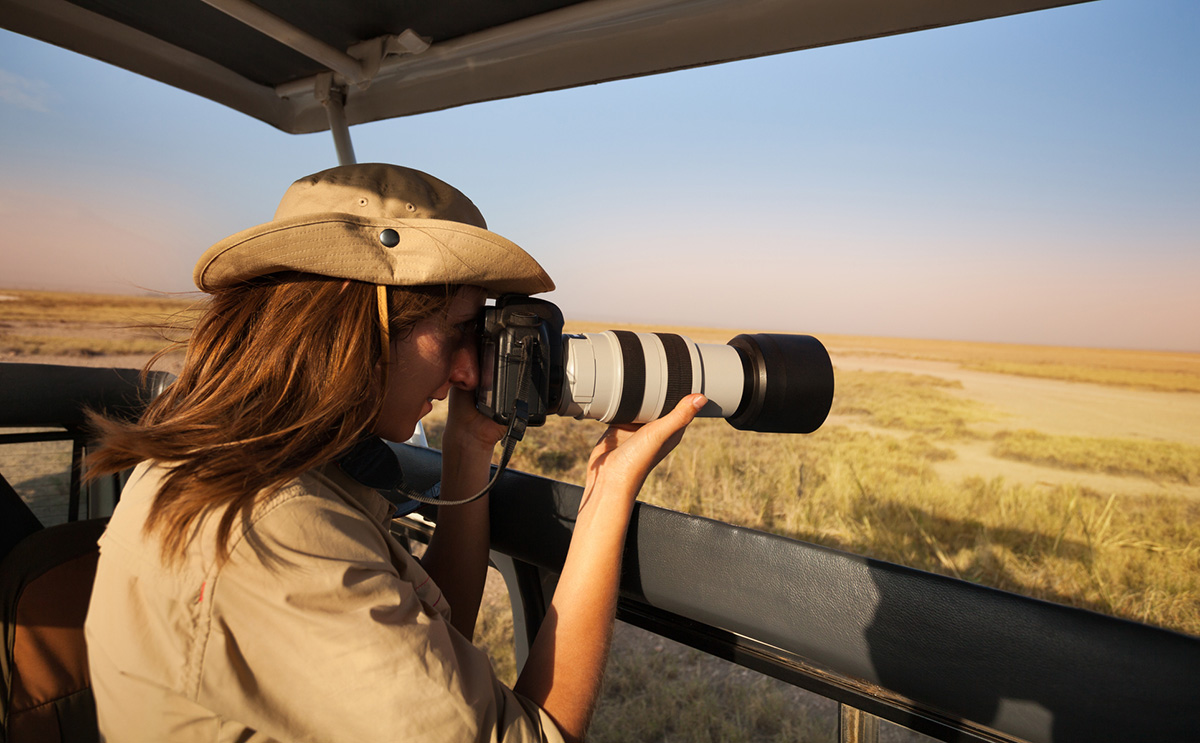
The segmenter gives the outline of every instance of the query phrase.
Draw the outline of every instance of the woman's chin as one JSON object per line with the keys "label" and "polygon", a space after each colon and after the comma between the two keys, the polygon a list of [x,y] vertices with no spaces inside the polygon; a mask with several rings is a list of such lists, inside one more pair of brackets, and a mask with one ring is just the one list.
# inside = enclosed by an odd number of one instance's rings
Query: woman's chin
{"label": "woman's chin", "polygon": [[402,443],[411,439],[416,430],[416,424],[406,425],[393,423],[390,425],[385,425],[377,426],[375,433],[382,438],[389,441],[397,443]]}

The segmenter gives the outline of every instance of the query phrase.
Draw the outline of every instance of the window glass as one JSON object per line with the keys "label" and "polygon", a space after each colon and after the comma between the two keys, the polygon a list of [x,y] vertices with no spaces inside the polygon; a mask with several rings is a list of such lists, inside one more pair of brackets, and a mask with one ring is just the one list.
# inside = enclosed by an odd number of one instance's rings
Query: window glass
{"label": "window glass", "polygon": [[[45,526],[67,522],[68,514],[72,444],[68,441],[40,442],[0,444],[0,472]],[[15,429],[5,429],[6,433],[21,432]]]}

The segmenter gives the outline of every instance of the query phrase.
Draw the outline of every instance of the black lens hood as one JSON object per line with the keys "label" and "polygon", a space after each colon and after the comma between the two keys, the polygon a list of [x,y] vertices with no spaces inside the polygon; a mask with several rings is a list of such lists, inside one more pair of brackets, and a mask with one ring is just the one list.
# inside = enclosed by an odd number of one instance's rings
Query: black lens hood
{"label": "black lens hood", "polygon": [[834,378],[832,364],[825,347],[813,336],[763,333],[738,335],[727,343],[740,351],[746,374],[743,396],[738,408],[728,420],[733,427],[742,430],[777,433],[811,433],[821,426],[829,413],[834,392]]}

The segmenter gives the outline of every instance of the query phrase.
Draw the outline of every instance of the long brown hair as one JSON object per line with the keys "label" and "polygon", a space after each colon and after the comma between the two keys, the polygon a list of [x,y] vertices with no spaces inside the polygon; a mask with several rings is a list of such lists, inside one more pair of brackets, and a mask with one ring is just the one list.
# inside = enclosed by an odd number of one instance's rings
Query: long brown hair
{"label": "long brown hair", "polygon": [[[147,459],[169,467],[145,525],[145,534],[159,533],[165,562],[181,559],[190,538],[205,516],[220,514],[217,530],[217,559],[225,560],[231,531],[236,521],[248,519],[260,491],[272,492],[306,471],[334,459],[371,429],[379,413],[386,382],[388,353],[381,326],[375,285],[305,274],[277,274],[238,286],[216,290],[192,331],[180,377],[148,406],[137,423],[124,423],[93,414],[92,421],[99,434],[100,446],[88,459],[89,479],[125,469]],[[403,338],[419,320],[447,311],[457,286],[387,288],[390,337]]]}

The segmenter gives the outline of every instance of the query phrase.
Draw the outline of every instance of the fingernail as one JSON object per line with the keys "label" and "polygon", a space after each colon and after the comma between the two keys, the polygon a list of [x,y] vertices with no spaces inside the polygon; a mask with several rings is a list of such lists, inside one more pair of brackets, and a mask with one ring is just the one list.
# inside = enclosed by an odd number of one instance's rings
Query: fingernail
{"label": "fingernail", "polygon": [[702,394],[698,394],[692,398],[692,403],[693,407],[698,411],[707,403],[707,398]]}

